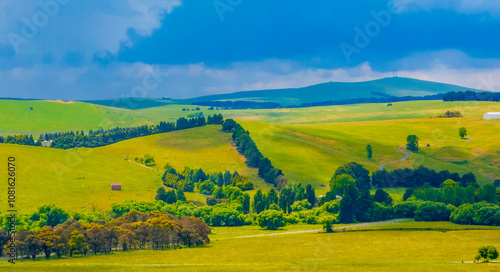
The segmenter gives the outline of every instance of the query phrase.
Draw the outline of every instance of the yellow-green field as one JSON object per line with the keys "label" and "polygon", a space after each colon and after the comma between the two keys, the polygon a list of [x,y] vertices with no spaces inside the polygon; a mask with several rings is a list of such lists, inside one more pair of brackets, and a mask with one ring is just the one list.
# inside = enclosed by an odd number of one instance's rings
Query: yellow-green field
{"label": "yellow-green field", "polygon": [[[110,207],[111,203],[120,203],[126,200],[135,200],[152,201],[161,183],[162,168],[167,161],[180,171],[186,166],[194,168],[201,168],[208,172],[224,170],[235,171],[248,176],[261,188],[271,188],[257,177],[257,170],[246,167],[243,158],[229,142],[230,133],[221,132],[219,126],[206,126],[198,128],[137,138],[98,148],[88,149],[74,149],[66,150],[3,144],[0,149],[0,158],[5,162],[9,156],[15,156],[17,165],[17,205],[20,213],[28,213],[45,204],[54,204],[68,210],[91,209],[93,206],[102,211]],[[142,156],[147,153],[153,155],[158,164],[151,169],[133,162],[134,156]],[[122,182],[122,191],[110,191],[111,182]],[[6,200],[7,183],[1,185],[2,190],[0,197]],[[191,199],[204,202],[204,199],[194,194],[186,194]],[[2,205],[1,211],[7,210],[7,205]],[[125,160],[128,154],[129,161]]]}
{"label": "yellow-green field", "polygon": [[[21,261],[13,265],[5,263],[0,265],[12,271],[160,271],[167,269],[173,271],[351,271],[499,271],[500,263],[477,264],[461,262],[472,262],[479,246],[488,245],[500,247],[500,230],[450,231],[371,231],[336,233],[329,234],[316,232],[299,232],[316,226],[307,227],[300,225],[288,230],[295,233],[276,235],[265,233],[261,236],[255,236],[251,227],[230,234],[216,228],[211,236],[212,243],[204,247],[159,251],[140,251],[54,260]],[[216,239],[220,232],[224,239]],[[430,225],[435,223],[415,223]]]}
{"label": "yellow-green field", "polygon": [[[208,111],[202,107],[206,115],[220,112],[227,118],[234,118],[247,129],[263,154],[271,159],[274,165],[283,170],[290,183],[300,182],[314,184],[318,194],[324,194],[328,188],[327,184],[337,167],[353,160],[362,164],[371,171],[378,170],[380,164],[401,159],[406,155],[397,149],[405,145],[408,134],[416,134],[420,139],[420,153],[411,155],[408,160],[385,166],[389,170],[404,167],[427,166],[438,171],[445,170],[462,174],[473,172],[481,185],[500,178],[500,140],[497,136],[500,129],[500,123],[496,120],[483,120],[482,113],[489,111],[500,111],[500,103],[480,102],[411,101],[395,103],[390,108],[385,104],[364,104],[293,109],[241,110]],[[95,205],[100,209],[108,208],[109,204],[127,199],[151,200],[160,183],[161,168],[168,162],[180,171],[185,167],[202,168],[206,171],[236,171],[251,178],[257,187],[268,190],[270,186],[257,177],[256,169],[249,169],[244,163],[244,159],[230,144],[230,134],[219,132],[217,125],[133,139],[95,149],[55,150],[22,146],[0,145],[0,156],[5,157],[13,155],[28,163],[18,169],[20,178],[18,196],[23,208],[30,211],[38,206],[50,203],[59,204],[63,207],[73,209]],[[183,112],[181,108],[191,106],[173,105],[137,110],[126,110],[77,102],[65,103],[50,101],[18,101],[0,100],[1,109],[0,116],[4,121],[0,128],[1,134],[9,134],[18,131],[61,131],[94,129],[102,125],[102,120],[107,120],[104,127],[155,124],[163,120],[172,121],[181,116],[187,116],[188,112]],[[155,157],[156,165],[149,169],[127,161],[148,153]],[[428,118],[448,111],[460,110],[465,118]],[[112,192],[108,191],[110,182],[123,182],[123,192]],[[468,139],[459,139],[458,127],[467,127]],[[367,160],[365,148],[367,144],[373,145],[373,159]],[[397,189],[393,194],[396,200],[401,198],[403,191]],[[10,120],[9,115],[16,115],[16,122]],[[200,200],[199,196],[192,194],[190,198]]]}
{"label": "yellow-green field", "polygon": [[35,100],[0,100],[0,119],[2,123],[0,127],[0,135],[25,134],[33,134],[34,139],[38,139],[39,133],[52,132],[81,131],[82,130],[86,133],[90,130],[96,130],[102,127],[106,129],[117,127],[123,127],[138,126],[146,124],[151,125],[156,125],[161,121],[166,121],[175,122],[178,117],[187,117],[190,112],[183,112],[182,108],[187,106],[175,105],[170,105],[159,108],[153,108],[146,110],[133,110],[102,106],[93,104],[78,102],[49,101]]}
{"label": "yellow-green field", "polygon": [[[413,168],[422,165],[432,168],[437,171],[446,170],[463,174],[473,171],[481,184],[487,183],[499,178],[500,168],[500,140],[497,136],[497,131],[500,131],[500,122],[491,120],[483,120],[471,118],[456,118],[452,119],[432,118],[419,119],[391,120],[380,121],[291,125],[238,120],[251,134],[264,156],[269,157],[275,166],[282,169],[289,181],[307,183],[326,186],[338,166],[353,161],[363,164],[370,171],[378,170],[380,164],[398,160],[406,155],[397,148],[406,146],[406,137],[411,134],[419,136],[420,152],[411,156],[409,160],[386,166],[386,170],[407,167]],[[469,140],[461,139],[458,135],[458,129],[462,126],[467,127]],[[369,160],[366,155],[366,144],[371,144],[373,148],[373,158]]]}

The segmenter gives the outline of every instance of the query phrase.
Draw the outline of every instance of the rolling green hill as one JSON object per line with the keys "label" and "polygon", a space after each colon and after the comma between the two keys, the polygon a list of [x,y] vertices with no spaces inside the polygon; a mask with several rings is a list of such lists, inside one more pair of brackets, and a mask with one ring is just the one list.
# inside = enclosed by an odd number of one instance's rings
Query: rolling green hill
{"label": "rolling green hill", "polygon": [[441,94],[452,91],[461,91],[470,90],[470,88],[447,84],[420,80],[408,78],[395,77],[393,78],[385,78],[371,81],[361,82],[334,82],[326,83],[300,88],[268,90],[247,91],[225,94],[213,95],[183,100],[189,104],[194,102],[218,100],[222,101],[227,100],[237,100],[261,102],[273,102],[281,104],[282,106],[295,105],[299,105],[303,103],[318,102],[326,101],[330,100],[334,101],[347,99],[394,96],[396,97],[409,96],[424,96],[428,95]]}
{"label": "rolling green hill", "polygon": [[[66,150],[6,144],[0,144],[0,160],[7,161],[8,156],[15,156],[17,165],[17,204],[19,213],[28,213],[45,204],[53,204],[71,210],[90,209],[94,206],[99,210],[108,209],[112,203],[120,203],[126,200],[152,201],[161,184],[162,168],[167,162],[177,169],[182,171],[184,167],[201,168],[206,172],[225,171],[237,172],[248,177],[260,188],[271,188],[257,177],[257,170],[246,167],[243,158],[230,143],[231,133],[220,132],[220,127],[214,125],[137,138],[98,148],[80,148]],[[156,165],[150,168],[133,162],[135,156],[144,156],[147,152],[155,157]],[[110,191],[111,182],[122,182],[122,191]],[[204,198],[195,193],[186,193],[187,198],[205,202]],[[0,197],[6,199],[7,183],[2,183]],[[0,211],[7,209],[5,205],[0,207]]]}
{"label": "rolling green hill", "polygon": [[[415,134],[420,137],[421,153],[410,155],[410,160],[388,165],[386,169],[423,165],[439,170],[455,171],[462,174],[472,171],[483,184],[499,178],[500,162],[500,142],[496,134],[500,129],[500,123],[495,120],[482,120],[483,113],[489,111],[500,111],[500,104],[492,102],[411,101],[395,103],[390,108],[385,104],[364,104],[294,109],[242,110],[207,111],[205,107],[201,107],[205,114],[222,113],[225,118],[234,118],[248,130],[262,153],[270,158],[275,166],[282,169],[291,183],[299,182],[314,184],[319,194],[327,190],[325,186],[339,165],[355,160],[364,165],[371,171],[377,170],[380,164],[401,159],[405,155],[396,149],[405,145],[406,135]],[[25,193],[30,202],[22,204],[31,210],[47,201],[56,201],[53,192],[43,191],[60,187],[64,195],[61,203],[67,202],[72,209],[87,205],[80,202],[70,202],[72,194],[87,196],[95,191],[95,202],[101,207],[126,199],[146,200],[152,198],[154,188],[160,184],[156,171],[125,161],[148,153],[156,157],[157,168],[161,168],[167,162],[180,170],[185,166],[213,171],[236,171],[251,178],[259,188],[270,188],[256,176],[256,170],[247,168],[243,159],[229,144],[230,134],[219,132],[217,125],[133,139],[104,147],[92,149],[89,156],[74,158],[79,150],[57,150],[10,145],[0,145],[0,156],[17,155],[31,166],[19,168],[21,176],[33,183]],[[182,111],[183,105],[173,105],[135,110],[126,110],[79,102],[65,103],[50,101],[17,101],[1,100],[2,133],[12,134],[18,131],[28,131],[36,135],[36,131],[51,131],[86,130],[98,128],[102,120],[107,120],[107,127],[154,124],[164,120],[171,121],[181,116],[187,116],[189,112]],[[136,193],[128,192],[114,198],[109,195],[109,183],[124,178],[121,173],[126,174],[130,184],[137,184]],[[68,160],[81,160],[81,164],[63,175],[64,183],[54,176],[53,164],[59,162],[63,165]],[[428,118],[448,111],[461,111],[465,118]],[[467,127],[469,140],[463,140],[458,137],[458,129],[461,125]],[[368,161],[365,148],[368,143],[373,146],[374,157]],[[91,186],[78,190],[76,184],[87,184]],[[119,174],[108,169],[118,169]],[[85,183],[78,178],[85,177]]]}
{"label": "rolling green hill", "polygon": [[452,91],[464,91],[472,89],[459,86],[441,83],[419,80],[410,78],[394,77],[362,82],[330,82],[299,88],[246,91],[224,94],[211,95],[187,99],[166,99],[144,98],[124,98],[108,100],[86,100],[81,102],[96,104],[105,106],[129,109],[142,109],[162,106],[172,104],[184,104],[188,105],[196,102],[209,101],[238,101],[271,102],[279,103],[283,106],[298,105],[304,103],[345,100],[345,99],[368,98],[374,97],[379,98],[389,97],[420,96],[443,94]]}
{"label": "rolling green hill", "polygon": [[[40,133],[51,132],[82,131],[86,133],[90,130],[95,130],[101,127],[107,129],[118,127],[140,126],[146,124],[151,125],[155,125],[162,121],[169,121],[173,122],[180,117],[187,117],[189,112],[182,112],[183,105],[171,105],[158,108],[151,108],[146,112],[139,110],[132,110],[80,102],[68,101],[70,102],[43,100],[0,100],[0,120],[2,120],[0,127],[0,135],[19,134],[32,134],[36,140]],[[157,109],[162,109],[159,113]]]}
{"label": "rolling green hill", "polygon": [[[338,166],[353,161],[363,164],[370,171],[378,170],[380,164],[398,160],[406,156],[397,148],[406,146],[406,137],[411,134],[418,135],[420,144],[420,153],[411,155],[409,160],[387,166],[386,169],[411,168],[421,165],[440,171],[445,170],[462,174],[473,172],[481,184],[489,183],[500,177],[500,144],[496,131],[500,131],[500,122],[467,118],[425,118],[423,119],[411,119],[355,122],[290,125],[281,123],[266,123],[244,120],[238,120],[243,127],[248,130],[262,153],[270,159],[274,165],[282,170],[291,183],[298,182],[314,184],[323,193],[327,190],[329,181]],[[469,132],[469,140],[462,139],[457,135],[460,126],[466,126]],[[370,161],[366,156],[365,146],[370,143],[373,148],[373,157]]]}
{"label": "rolling green hill", "polygon": [[163,106],[176,103],[176,100],[166,99],[145,98],[133,97],[129,97],[127,98],[123,98],[107,100],[81,100],[80,102],[95,104],[104,106],[135,110],[138,109],[157,107]]}

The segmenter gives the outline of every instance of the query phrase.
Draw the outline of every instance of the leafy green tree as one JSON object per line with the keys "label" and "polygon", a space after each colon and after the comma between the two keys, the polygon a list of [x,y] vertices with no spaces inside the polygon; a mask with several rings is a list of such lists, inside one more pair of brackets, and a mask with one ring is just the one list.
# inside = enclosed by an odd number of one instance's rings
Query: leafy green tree
{"label": "leafy green tree", "polygon": [[460,185],[463,187],[466,187],[470,185],[475,185],[477,183],[475,175],[471,172],[470,173],[464,174],[461,179],[460,181]]}
{"label": "leafy green tree", "polygon": [[372,157],[372,153],[373,155],[372,150],[372,146],[369,144],[366,146],[367,154],[368,159],[371,159]]}
{"label": "leafy green tree", "polygon": [[418,152],[419,148],[418,147],[418,137],[415,135],[409,135],[407,138],[407,149],[412,151],[414,152]]}
{"label": "leafy green tree", "polygon": [[226,198],[226,194],[225,196],[224,192],[223,188],[222,188],[218,186],[214,189],[213,194],[213,196],[217,199],[221,199]]}
{"label": "leafy green tree", "polygon": [[248,193],[244,193],[246,194],[243,194],[242,207],[244,213],[247,214],[250,212],[250,195]]}
{"label": "leafy green tree", "polygon": [[387,205],[392,205],[393,200],[391,196],[385,191],[384,190],[379,188],[380,189],[377,189],[374,197],[374,201],[379,203],[383,203]]}
{"label": "leafy green tree", "polygon": [[144,159],[144,161],[145,165],[147,166],[151,166],[155,165],[155,161],[153,156],[150,156]]}
{"label": "leafy green tree", "polygon": [[286,221],[284,213],[281,211],[277,211],[273,209],[272,209],[261,212],[257,217],[257,220],[259,225],[261,228],[265,228],[269,230],[276,230],[278,229],[286,226]]}
{"label": "leafy green tree", "polygon": [[364,166],[355,162],[351,162],[349,163],[341,166],[337,168],[333,177],[331,181],[330,182],[336,177],[343,174],[346,174],[350,176],[355,180],[357,188],[360,190],[364,188],[369,189],[371,188],[370,180],[369,171],[363,167]]}
{"label": "leafy green tree", "polygon": [[477,197],[479,201],[485,201],[489,203],[497,204],[498,202],[497,194],[495,186],[491,184],[487,184],[479,189],[477,193]]}
{"label": "leafy green tree", "polygon": [[409,197],[410,198],[411,197],[415,189],[413,188],[407,188],[405,191],[404,195],[403,196],[403,201],[407,201]]}
{"label": "leafy green tree", "polygon": [[291,213],[292,211],[291,206],[295,201],[295,196],[293,192],[292,188],[291,188],[287,186],[280,191],[279,200],[279,207],[286,213]]}
{"label": "leafy green tree", "polygon": [[306,187],[306,193],[308,202],[311,204],[311,208],[312,206],[313,208],[316,203],[316,199],[315,190],[312,186],[311,184],[307,184]]}
{"label": "leafy green tree", "polygon": [[371,214],[374,207],[374,198],[371,194],[369,189],[364,188],[360,190],[360,196],[357,201],[356,205],[356,209],[355,216],[358,221],[366,222],[373,221],[372,216]]}
{"label": "leafy green tree", "polygon": [[359,197],[359,191],[356,186],[356,182],[352,176],[345,174],[341,174],[332,179],[330,186],[330,190],[334,195],[338,195],[342,197],[340,203],[340,219],[339,217],[341,223],[350,223],[354,222],[355,218],[356,208],[356,203]]}
{"label": "leafy green tree", "polygon": [[54,246],[57,239],[60,239],[60,236],[57,236],[54,232],[51,226],[46,226],[42,228],[42,229],[38,231],[38,235],[37,236],[40,241],[42,250],[44,251],[46,259],[49,259]]}
{"label": "leafy green tree", "polygon": [[277,193],[275,189],[273,188],[271,189],[270,190],[268,194],[268,199],[269,205],[274,204],[278,205],[279,201],[279,198]]}
{"label": "leafy green tree", "polygon": [[55,226],[64,222],[69,218],[69,214],[61,208],[54,206],[56,205],[50,204],[52,205],[44,205],[40,207],[39,208],[32,216],[31,219],[33,221],[38,221],[42,218],[46,218],[47,224],[48,226],[55,227]]}
{"label": "leafy green tree", "polygon": [[496,248],[492,246],[481,246],[478,250],[478,255],[480,258],[478,259],[476,256],[476,260],[484,259],[486,261],[488,261],[493,260],[498,258],[499,254]]}
{"label": "leafy green tree", "polygon": [[308,199],[303,199],[305,200],[299,200],[294,202],[291,206],[292,211],[296,212],[309,210],[311,208],[311,204],[306,200]]}
{"label": "leafy green tree", "polygon": [[450,216],[451,212],[445,204],[436,202],[426,201],[418,206],[417,210],[415,212],[415,221],[448,221]]}
{"label": "leafy green tree", "polygon": [[258,214],[265,210],[266,205],[265,204],[263,194],[261,189],[259,189],[256,193],[253,198],[253,212]]}
{"label": "leafy green tree", "polygon": [[74,230],[71,234],[71,237],[69,243],[68,242],[70,249],[70,257],[74,254],[81,254],[86,255],[87,252],[89,248],[88,247],[85,242],[85,238],[83,234],[81,234],[78,230]]}
{"label": "leafy green tree", "polygon": [[203,194],[208,195],[212,195],[213,192],[215,188],[215,184],[209,180],[206,180],[200,184],[199,185],[200,193]]}
{"label": "leafy green tree", "polygon": [[0,229],[0,256],[4,255],[3,254],[4,246],[9,242],[10,238],[10,237],[6,231],[2,229]]}
{"label": "leafy green tree", "polygon": [[232,132],[235,127],[237,123],[232,119],[226,119],[222,124],[222,130],[226,132]]}
{"label": "leafy green tree", "polygon": [[328,233],[333,233],[334,231],[333,226],[334,220],[335,222],[335,217],[330,215],[329,216],[325,216],[321,218],[321,222],[323,225],[323,230]]}
{"label": "leafy green tree", "polygon": [[204,171],[201,168],[197,170],[196,175],[196,181],[204,181],[208,179],[208,178]]}
{"label": "leafy green tree", "polygon": [[223,176],[224,180],[224,186],[227,186],[231,184],[231,180],[232,176],[230,172],[228,171],[226,171]]}
{"label": "leafy green tree", "polygon": [[183,190],[182,189],[178,189],[177,192],[177,200],[180,201],[185,201],[187,200]]}
{"label": "leafy green tree", "polygon": [[86,239],[87,243],[90,247],[95,255],[100,251],[105,248],[105,240],[104,235],[102,231],[102,226],[100,225],[95,224],[93,225],[87,229],[86,235]]}
{"label": "leafy green tree", "polygon": [[477,190],[475,186],[471,185],[470,185],[465,188],[466,194],[466,202],[472,204],[476,202],[475,200],[476,194],[476,190]]}
{"label": "leafy green tree", "polygon": [[460,129],[459,127],[459,133],[458,131],[459,136],[463,139],[466,135],[467,137],[467,131],[465,127],[461,127]]}
{"label": "leafy green tree", "polygon": [[164,187],[160,187],[159,189],[158,187],[157,193],[155,197],[155,200],[159,201],[163,201],[166,202],[166,189],[165,191]]}
{"label": "leafy green tree", "polygon": [[166,192],[165,198],[165,202],[168,204],[173,204],[177,202],[177,196],[175,190],[168,190],[170,191]]}
{"label": "leafy green tree", "polygon": [[211,196],[208,196],[206,199],[206,204],[209,206],[215,206],[217,203],[217,199],[216,201],[215,197]]}
{"label": "leafy green tree", "polygon": [[42,248],[42,241],[40,241],[39,237],[34,233],[29,233],[24,240],[26,251],[29,257],[30,255],[32,259],[35,260],[36,256],[40,251]]}

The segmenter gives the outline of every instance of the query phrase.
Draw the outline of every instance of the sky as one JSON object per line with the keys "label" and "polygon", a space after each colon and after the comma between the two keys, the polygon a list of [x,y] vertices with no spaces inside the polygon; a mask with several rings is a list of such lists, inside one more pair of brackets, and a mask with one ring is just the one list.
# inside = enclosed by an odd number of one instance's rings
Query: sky
{"label": "sky", "polygon": [[77,100],[94,99],[108,99],[133,96],[187,98],[213,94],[252,90],[301,87],[330,81],[353,82],[389,77],[396,71],[398,76],[455,84],[471,88],[500,91],[500,1],[482,0],[359,0],[342,1],[320,0],[127,0],[1,0],[0,5],[0,97]]}

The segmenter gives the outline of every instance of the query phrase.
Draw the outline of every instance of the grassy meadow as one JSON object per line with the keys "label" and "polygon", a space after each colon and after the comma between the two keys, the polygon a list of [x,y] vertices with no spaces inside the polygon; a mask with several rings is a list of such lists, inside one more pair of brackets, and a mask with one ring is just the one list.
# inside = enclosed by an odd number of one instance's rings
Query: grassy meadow
{"label": "grassy meadow", "polygon": [[[387,170],[423,165],[439,171],[445,169],[462,174],[472,172],[477,176],[479,183],[484,184],[500,177],[500,141],[496,134],[500,129],[500,122],[493,120],[483,120],[482,113],[488,111],[500,111],[498,103],[476,102],[412,101],[395,103],[389,107],[385,104],[364,104],[292,109],[238,110],[207,111],[205,107],[201,107],[205,114],[222,113],[225,118],[234,118],[247,129],[263,154],[271,159],[274,165],[282,169],[290,183],[301,182],[314,184],[318,194],[324,194],[328,189],[328,183],[337,167],[352,160],[361,163],[370,171],[378,170],[380,164],[399,160],[406,155],[397,149],[406,145],[406,135],[415,134],[420,138],[420,153],[412,153],[409,160],[387,165]],[[18,194],[26,200],[25,208],[31,210],[47,201],[73,209],[87,207],[91,201],[101,209],[107,207],[110,203],[127,199],[150,200],[161,183],[159,179],[160,173],[125,160],[149,154],[155,157],[156,165],[152,167],[160,170],[167,162],[180,171],[185,167],[202,168],[208,172],[231,170],[250,177],[257,187],[268,190],[270,186],[257,177],[257,170],[246,167],[244,159],[230,144],[230,134],[220,132],[216,125],[132,139],[103,147],[86,150],[57,150],[5,145],[0,146],[0,155],[5,157],[12,154],[36,163],[19,169],[19,174],[29,180]],[[50,131],[87,130],[102,126],[106,128],[131,125],[156,124],[163,120],[172,121],[190,113],[181,109],[192,106],[172,105],[134,110],[128,110],[78,102],[0,100],[0,117],[5,120],[1,127],[0,134],[13,134],[17,131],[31,132]],[[428,118],[448,111],[460,110],[465,118]],[[110,182],[125,182],[123,192],[117,193],[108,191]],[[463,126],[468,130],[468,139],[459,139],[458,128]],[[365,147],[369,143],[373,148],[373,159],[367,159]],[[393,198],[400,199],[404,191],[394,188]],[[59,199],[52,198],[56,190],[66,193]],[[74,193],[82,196],[83,201],[74,201]],[[12,112],[18,117],[14,120],[6,117]],[[71,166],[71,160],[80,161],[77,166]],[[190,198],[200,200],[199,196],[192,194]],[[59,174],[53,168],[66,170]],[[126,191],[133,188],[135,193]]]}
{"label": "grassy meadow", "polygon": [[[267,235],[269,231],[258,237],[252,227],[243,227],[232,233],[228,233],[221,229],[214,228],[211,237],[212,242],[207,246],[196,248],[188,248],[180,250],[116,252],[112,254],[43,261],[21,261],[13,265],[5,263],[0,266],[9,266],[9,271],[103,271],[159,271],[167,269],[173,271],[322,271],[330,270],[359,271],[497,271],[500,267],[499,263],[480,264],[462,263],[472,261],[479,246],[487,244],[500,247],[499,230],[447,231],[357,231],[341,233],[299,232],[320,226],[297,225],[288,227],[291,233],[280,235]],[[438,225],[442,222],[430,223],[416,223],[414,224]],[[217,239],[220,234],[221,239]]]}
{"label": "grassy meadow", "polygon": [[33,134],[34,139],[38,139],[39,133],[54,132],[79,131],[83,130],[86,134],[90,130],[96,130],[102,127],[106,129],[117,127],[139,126],[144,124],[155,125],[162,121],[166,121],[175,122],[178,117],[187,117],[190,112],[183,112],[182,108],[187,106],[175,105],[170,105],[161,107],[161,112],[157,112],[157,108],[152,108],[147,111],[141,110],[132,110],[72,101],[67,102],[63,101],[41,100],[0,100],[0,119],[3,123],[0,127],[0,135],[27,134]]}
{"label": "grassy meadow", "polygon": [[[53,204],[68,210],[92,209],[94,207],[102,211],[113,203],[122,202],[127,199],[150,201],[154,199],[155,191],[161,184],[161,172],[145,168],[119,158],[99,154],[94,149],[78,149],[66,150],[3,144],[0,150],[0,157],[3,161],[7,161],[7,157],[12,156],[16,157],[16,201],[18,213],[32,213],[36,208],[45,204]],[[122,182],[122,191],[111,191],[110,186],[111,182]],[[7,183],[1,185],[2,190],[0,197],[6,200]],[[6,211],[7,205],[2,205],[0,211]]]}
{"label": "grassy meadow", "polygon": [[[248,168],[243,158],[230,143],[231,133],[220,132],[220,126],[208,126],[132,139],[106,146],[92,149],[82,148],[65,150],[5,144],[0,147],[0,158],[6,161],[8,156],[15,156],[17,164],[17,198],[20,213],[31,212],[43,204],[53,204],[70,210],[91,209],[93,206],[102,211],[110,207],[111,203],[120,203],[126,200],[135,200],[152,201],[161,184],[162,168],[167,162],[180,171],[185,167],[200,168],[207,172],[224,171],[229,170],[250,177],[259,188],[270,189],[269,185],[257,177],[257,170]],[[136,156],[144,156],[147,152],[155,157],[156,165],[148,168],[133,162]],[[189,199],[205,202],[205,198],[195,193],[186,193]],[[122,182],[122,191],[110,191],[111,182]],[[7,185],[3,183],[1,197],[6,197]]]}
{"label": "grassy meadow", "polygon": [[[314,184],[318,186],[326,186],[338,166],[353,161],[363,164],[370,171],[378,170],[380,164],[398,160],[406,155],[397,148],[406,146],[406,137],[411,134],[419,136],[420,150],[418,154],[412,154],[409,160],[386,166],[386,169],[394,169],[402,167],[416,167],[423,165],[438,170],[447,170],[464,174],[470,172],[475,173],[481,184],[487,183],[499,177],[500,155],[499,157],[500,141],[496,135],[496,131],[500,131],[500,123],[494,121],[459,118],[453,119],[428,118],[420,119],[341,123],[327,123],[319,125],[291,125],[263,123],[252,121],[240,121],[243,126],[250,131],[252,137],[259,147],[264,155],[269,157],[276,167],[282,168],[286,176],[291,181]],[[458,136],[458,129],[462,126],[467,126],[469,133],[470,141],[462,139]],[[373,159],[367,159],[365,146],[370,143],[373,148]]]}

